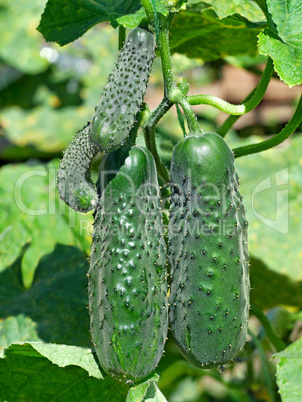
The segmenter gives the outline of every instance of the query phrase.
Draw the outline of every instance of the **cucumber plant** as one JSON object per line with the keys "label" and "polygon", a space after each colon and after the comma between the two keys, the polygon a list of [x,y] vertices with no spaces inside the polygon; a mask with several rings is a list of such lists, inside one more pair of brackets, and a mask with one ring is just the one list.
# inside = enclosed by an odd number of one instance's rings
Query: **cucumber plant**
{"label": "cucumber plant", "polygon": [[[142,8],[134,18],[126,13],[119,19],[110,14],[109,20],[119,25],[120,50],[117,61],[92,116],[90,125],[75,137],[63,158],[58,174],[58,186],[60,197],[75,210],[83,212],[95,209],[95,219],[88,276],[90,325],[92,341],[100,364],[105,373],[126,382],[140,382],[154,371],[163,354],[169,319],[172,335],[184,356],[192,364],[202,368],[213,368],[233,361],[246,342],[249,311],[249,277],[248,224],[239,189],[239,181],[234,165],[235,158],[263,151],[281,143],[293,133],[302,121],[302,97],[288,125],[278,134],[268,140],[231,150],[224,138],[239,116],[252,111],[260,102],[274,73],[274,62],[269,56],[259,83],[241,104],[233,105],[217,97],[203,94],[188,95],[189,85],[184,79],[176,81],[173,72],[170,45],[170,35],[178,12],[186,14],[183,0],[164,1],[158,12],[155,0],[141,0]],[[178,117],[184,136],[175,146],[171,155],[170,172],[158,154],[155,132],[157,124],[173,105],[176,105]],[[157,53],[161,60],[164,94],[158,106],[151,112],[143,102],[154,58]],[[192,108],[193,105],[210,105],[228,114],[226,121],[217,129],[217,133],[204,133]],[[104,153],[96,186],[91,182],[89,171],[92,158],[98,152]],[[257,1],[272,30],[273,24],[264,1]],[[135,146],[138,128],[143,131],[146,148]],[[174,38],[174,49],[181,48],[182,38]],[[132,28],[126,39],[123,24]],[[169,193],[169,200],[161,206],[161,199]],[[158,179],[165,188],[159,194]],[[167,274],[167,257],[170,265],[170,278]],[[279,37],[276,31],[269,38]],[[162,208],[167,219],[163,221]],[[137,17],[142,10],[144,17]],[[193,32],[188,25],[189,36]]]}

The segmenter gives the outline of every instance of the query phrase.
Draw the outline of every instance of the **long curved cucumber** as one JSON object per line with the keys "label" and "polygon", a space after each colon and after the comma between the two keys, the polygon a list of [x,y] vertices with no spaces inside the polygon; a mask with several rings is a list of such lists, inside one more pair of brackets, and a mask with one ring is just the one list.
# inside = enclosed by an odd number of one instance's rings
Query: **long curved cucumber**
{"label": "long curved cucumber", "polygon": [[163,236],[163,227],[156,168],[153,157],[147,149],[133,146],[124,164],[103,190],[99,206],[96,214],[88,277],[89,307],[91,322],[91,335],[100,364],[106,373],[126,381],[140,381],[154,370],[162,355],[167,334],[168,316],[167,296],[166,247]]}
{"label": "long curved cucumber", "polygon": [[203,368],[209,368],[222,365],[234,358],[238,352],[245,345],[248,321],[249,295],[249,258],[247,244],[247,222],[241,196],[238,189],[238,177],[235,170],[233,153],[223,139],[215,133],[206,133],[199,136],[191,135],[180,141],[174,149],[171,166],[171,185],[172,189],[169,228],[169,260],[171,269],[170,320],[174,337],[184,356],[193,364]]}

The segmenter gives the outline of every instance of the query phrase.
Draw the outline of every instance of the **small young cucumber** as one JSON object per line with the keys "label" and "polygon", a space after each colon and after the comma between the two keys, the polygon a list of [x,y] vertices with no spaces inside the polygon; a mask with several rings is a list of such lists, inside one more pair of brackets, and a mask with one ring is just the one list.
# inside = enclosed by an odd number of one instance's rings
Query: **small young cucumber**
{"label": "small young cucumber", "polygon": [[89,135],[90,126],[89,124],[75,135],[72,141],[65,152],[60,164],[57,174],[57,186],[60,197],[67,205],[76,211],[87,212],[95,208],[96,208],[98,200],[96,189],[91,179],[90,175],[91,163],[94,157],[97,153],[98,149],[95,145],[91,143]]}
{"label": "small young cucumber", "polygon": [[139,27],[132,30],[129,34],[119,54],[117,62],[110,76],[102,94],[100,101],[96,108],[92,120],[91,139],[94,144],[98,146],[101,151],[108,152],[117,148],[124,142],[135,122],[136,115],[142,104],[155,54],[155,39],[152,33]]}
{"label": "small young cucumber", "polygon": [[106,373],[126,381],[140,381],[154,370],[162,355],[167,334],[168,318],[167,291],[167,255],[163,232],[162,212],[160,204],[156,167],[152,154],[145,148],[134,146],[130,151],[123,165],[103,190],[99,205],[96,212],[88,278],[89,305],[92,339],[100,364]]}
{"label": "small young cucumber", "polygon": [[171,164],[171,197],[169,231],[169,259],[171,271],[170,318],[173,335],[184,356],[193,364],[203,368],[209,368],[222,365],[233,359],[245,343],[247,334],[249,299],[249,258],[247,244],[247,222],[241,196],[238,189],[238,177],[235,170],[233,153],[224,140],[215,133],[207,133],[198,136],[191,135],[180,141],[174,149]]}

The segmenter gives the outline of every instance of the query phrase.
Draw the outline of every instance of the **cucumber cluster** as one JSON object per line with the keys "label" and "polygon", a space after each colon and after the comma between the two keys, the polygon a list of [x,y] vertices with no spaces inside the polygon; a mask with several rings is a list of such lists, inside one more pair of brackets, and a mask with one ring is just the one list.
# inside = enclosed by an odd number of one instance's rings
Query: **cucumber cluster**
{"label": "cucumber cluster", "polygon": [[[222,137],[214,133],[190,134],[176,145],[173,152],[170,171],[170,184],[171,190],[168,226],[164,226],[156,166],[152,153],[145,148],[134,146],[136,131],[136,117],[141,107],[155,53],[155,41],[153,33],[141,28],[135,28],[129,34],[90,123],[76,135],[64,155],[58,173],[58,189],[61,198],[76,211],[87,212],[93,209],[95,218],[88,277],[90,325],[92,341],[101,366],[106,373],[124,381],[138,382],[150,375],[155,369],[163,353],[169,322],[174,339],[187,360],[201,368],[217,367],[231,361],[244,346],[247,332],[249,300],[249,257],[247,243],[247,223],[232,152]],[[98,152],[104,153],[100,166],[96,186],[90,179],[91,162]],[[167,272],[168,266],[170,270],[170,281]]]}

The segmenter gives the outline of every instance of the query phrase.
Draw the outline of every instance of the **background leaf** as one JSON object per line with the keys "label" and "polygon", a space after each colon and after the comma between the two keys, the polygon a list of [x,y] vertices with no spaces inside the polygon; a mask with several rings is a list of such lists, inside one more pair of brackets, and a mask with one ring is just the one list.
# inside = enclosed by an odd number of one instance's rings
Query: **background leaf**
{"label": "background leaf", "polygon": [[8,165],[1,168],[0,173],[0,191],[2,195],[0,201],[0,272],[4,270],[19,257],[23,249],[27,245],[26,249],[22,257],[21,267],[23,280],[26,287],[31,285],[37,264],[42,256],[53,251],[56,243],[78,246],[84,252],[89,253],[92,216],[80,214],[71,210],[60,200],[56,191],[56,171],[58,166],[58,162],[52,162],[46,165],[41,163],[27,164],[21,164],[16,166]]}
{"label": "background leaf", "polygon": [[301,31],[302,9],[300,0],[268,0],[266,1],[270,17],[270,28],[259,35],[259,49],[260,53],[270,56],[274,61],[275,68],[281,79],[289,86],[298,85],[302,83],[302,73],[301,69],[302,57],[302,35]]}
{"label": "background leaf", "polygon": [[89,316],[87,308],[88,303],[86,274],[88,270],[88,263],[81,251],[74,247],[57,245],[54,251],[41,259],[36,271],[33,283],[30,289],[24,289],[21,278],[21,258],[8,269],[0,274],[0,319],[3,320],[0,327],[0,350],[6,347],[12,342],[18,342],[26,340],[40,340],[47,342],[84,346],[91,346],[89,331]]}
{"label": "background leaf", "polygon": [[302,281],[295,281],[289,278],[289,276],[275,272],[267,268],[263,262],[251,256],[251,265],[250,269],[251,285],[251,303],[262,309],[269,309],[278,305],[293,306],[302,306]]}
{"label": "background leaf", "polygon": [[173,24],[171,28],[171,38],[170,42],[172,51],[184,54],[190,57],[200,58],[204,61],[208,61],[231,55],[237,55],[241,53],[256,55],[257,51],[257,36],[261,28],[258,24],[254,24],[238,14],[233,15],[223,18],[219,18],[215,11],[205,3],[189,6],[186,10],[180,11],[176,16]]}
{"label": "background leaf", "polygon": [[[93,368],[90,366],[89,370],[92,375],[97,371],[96,364],[90,352],[82,348],[68,347],[61,345],[56,345],[30,344],[26,344],[14,344],[5,350],[5,358],[0,359],[0,394],[2,398],[8,401],[26,401],[41,402],[53,400],[65,402],[80,401],[88,400],[95,401],[99,400],[100,396],[104,402],[124,402],[128,389],[129,388],[121,382],[117,388],[116,381],[107,376],[103,381],[89,375],[87,371],[87,363],[93,362]],[[69,352],[67,355],[63,354],[67,350]],[[57,363],[63,366],[58,367]],[[63,362],[65,355],[66,361]],[[53,360],[56,364],[52,363]]]}
{"label": "background leaf", "polygon": [[[231,15],[235,14],[239,14],[244,17],[253,22],[264,20],[265,18],[261,10],[258,5],[254,2],[249,0],[230,0],[226,1],[216,0],[204,0],[203,3],[207,4],[212,6],[214,10],[219,17],[220,18],[224,18]],[[188,4],[192,3],[195,4],[202,1],[189,0]]]}
{"label": "background leaf", "polygon": [[302,338],[301,338],[289,346],[284,350],[272,356],[279,359],[277,366],[277,382],[283,402],[298,402],[301,400],[302,390],[301,374],[302,372]]}

